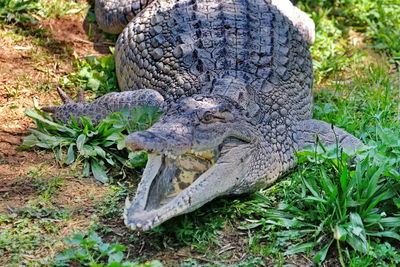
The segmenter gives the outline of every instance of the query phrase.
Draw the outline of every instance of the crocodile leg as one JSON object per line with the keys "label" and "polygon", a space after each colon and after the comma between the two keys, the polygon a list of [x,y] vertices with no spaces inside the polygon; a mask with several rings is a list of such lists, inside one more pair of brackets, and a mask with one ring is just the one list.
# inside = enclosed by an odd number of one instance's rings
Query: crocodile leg
{"label": "crocodile leg", "polygon": [[308,145],[316,145],[318,139],[323,145],[329,145],[338,143],[339,147],[340,147],[346,150],[355,151],[363,145],[362,141],[352,135],[341,129],[326,122],[318,120],[312,119],[299,122],[295,128],[294,140],[298,146],[298,150],[302,149]]}
{"label": "crocodile leg", "polygon": [[76,103],[70,98],[69,98],[65,92],[58,88],[58,92],[64,104],[60,106],[53,106],[43,107],[42,110],[44,111],[53,113],[55,118],[64,123],[69,123],[71,120],[71,116],[77,117],[82,116],[86,116],[91,118],[92,122],[96,124],[110,114],[121,110],[125,108],[132,108],[145,105],[150,106],[160,106],[164,100],[162,96],[156,91],[149,89],[144,89],[132,91],[109,93],[100,97],[91,103],[84,103],[83,94],[82,90],[78,95],[78,102]]}
{"label": "crocodile leg", "polygon": [[101,29],[109,33],[115,34],[119,34],[132,19],[141,11],[155,0],[96,0],[95,6],[95,10],[97,22]]}

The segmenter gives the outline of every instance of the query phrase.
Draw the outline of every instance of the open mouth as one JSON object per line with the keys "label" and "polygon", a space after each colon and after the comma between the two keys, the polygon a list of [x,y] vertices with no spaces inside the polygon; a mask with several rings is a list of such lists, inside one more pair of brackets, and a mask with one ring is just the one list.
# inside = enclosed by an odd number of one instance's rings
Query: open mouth
{"label": "open mouth", "polygon": [[[219,191],[221,186],[216,184],[226,179],[227,174],[236,175],[229,170],[241,168],[236,163],[230,160],[226,161],[225,155],[230,154],[238,154],[243,145],[248,145],[248,143],[232,137],[226,139],[223,143],[214,149],[207,150],[199,152],[190,150],[178,156],[171,152],[157,153],[150,153],[147,165],[144,172],[136,194],[135,199],[132,203],[127,198],[124,214],[125,224],[133,230],[147,230],[160,224],[167,219],[183,213],[189,212],[211,200],[216,193],[210,193],[214,190]],[[208,186],[212,188],[206,192],[202,192],[203,188],[207,189]],[[204,184],[210,184],[205,187]]]}
{"label": "open mouth", "polygon": [[175,156],[170,153],[163,154],[161,160],[161,165],[151,184],[144,210],[153,210],[158,208],[161,206],[166,204],[188,187],[195,181],[217,161],[217,151],[209,151],[199,152],[190,151],[180,156]]}

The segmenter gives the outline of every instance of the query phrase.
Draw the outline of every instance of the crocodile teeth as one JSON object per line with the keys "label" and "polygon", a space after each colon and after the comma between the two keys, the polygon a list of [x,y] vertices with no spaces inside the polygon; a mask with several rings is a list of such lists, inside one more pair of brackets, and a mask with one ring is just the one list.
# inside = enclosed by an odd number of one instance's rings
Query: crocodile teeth
{"label": "crocodile teeth", "polygon": [[137,229],[135,225],[131,224],[127,224],[128,227],[133,231],[135,231]]}
{"label": "crocodile teeth", "polygon": [[127,196],[125,200],[125,205],[126,209],[130,207],[131,205],[131,201],[129,200],[129,196]]}
{"label": "crocodile teeth", "polygon": [[207,158],[211,156],[212,158],[214,155],[214,151],[210,150],[200,151],[201,152],[197,151],[191,150],[187,153],[189,153],[196,156],[204,158]]}
{"label": "crocodile teeth", "polygon": [[125,225],[128,225],[128,220],[127,216],[129,207],[131,206],[131,201],[129,200],[129,196],[127,196],[125,200],[125,207],[123,213],[123,217]]}
{"label": "crocodile teeth", "polygon": [[168,157],[169,158],[173,159],[177,159],[177,156],[168,151],[167,151],[163,153],[165,154],[164,155]]}
{"label": "crocodile teeth", "polygon": [[127,216],[127,209],[124,209],[123,213],[123,217],[125,225],[129,224],[128,223]]}

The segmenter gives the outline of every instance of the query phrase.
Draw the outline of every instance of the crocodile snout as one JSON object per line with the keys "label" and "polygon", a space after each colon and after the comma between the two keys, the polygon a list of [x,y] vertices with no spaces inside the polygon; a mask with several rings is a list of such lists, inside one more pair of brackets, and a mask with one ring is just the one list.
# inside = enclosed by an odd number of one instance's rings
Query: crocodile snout
{"label": "crocodile snout", "polygon": [[125,146],[132,150],[133,151],[138,151],[145,150],[151,153],[153,149],[152,147],[149,147],[149,145],[154,144],[162,144],[162,140],[153,133],[149,131],[142,131],[140,132],[136,132],[126,137],[125,142]]}

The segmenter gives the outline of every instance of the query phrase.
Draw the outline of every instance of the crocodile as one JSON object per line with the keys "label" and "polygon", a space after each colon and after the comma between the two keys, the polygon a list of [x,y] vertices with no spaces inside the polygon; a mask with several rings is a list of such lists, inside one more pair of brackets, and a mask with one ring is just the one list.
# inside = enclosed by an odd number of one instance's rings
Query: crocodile
{"label": "crocodile", "polygon": [[88,115],[95,122],[99,122],[108,114],[122,109],[146,105],[159,107],[163,113],[157,122],[147,130],[132,133],[126,137],[125,144],[131,150],[148,151],[148,161],[133,201],[127,198],[124,213],[125,224],[131,229],[145,231],[155,227],[175,216],[193,211],[219,196],[249,193],[269,186],[293,168],[296,163],[295,152],[318,142],[328,145],[335,143],[344,148],[355,149],[362,144],[360,140],[343,130],[323,121],[312,119],[312,93],[313,71],[309,47],[314,41],[314,23],[308,16],[287,0],[97,0],[95,9],[98,25],[106,32],[119,34],[115,50],[116,71],[121,92],[107,94],[90,103],[85,103],[81,93],[76,103],[60,90],[64,105],[44,107],[45,111],[52,112],[54,117],[63,122],[68,122],[72,116]]}

